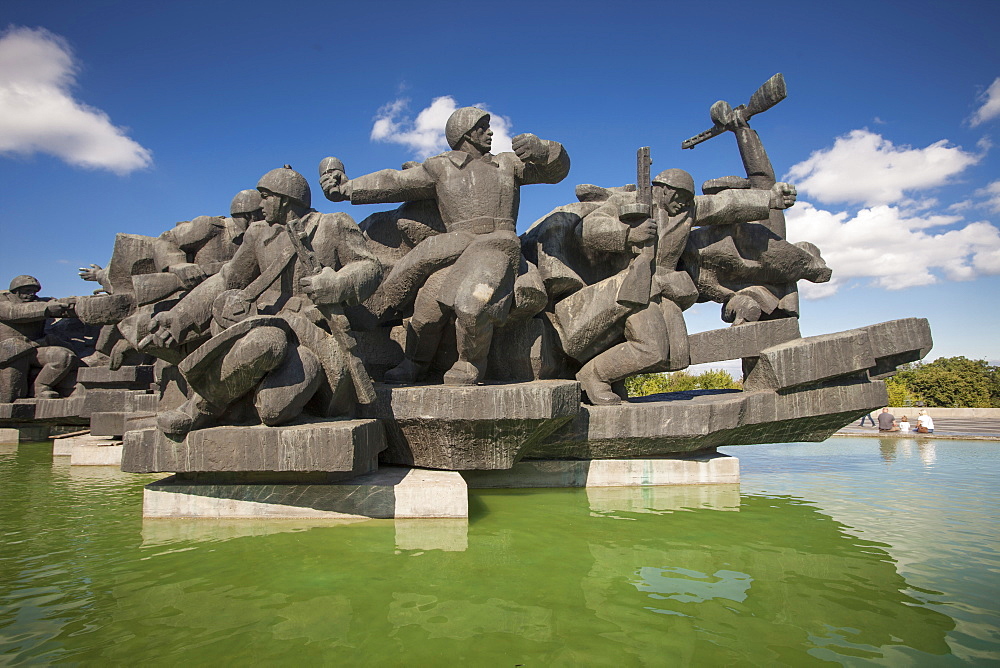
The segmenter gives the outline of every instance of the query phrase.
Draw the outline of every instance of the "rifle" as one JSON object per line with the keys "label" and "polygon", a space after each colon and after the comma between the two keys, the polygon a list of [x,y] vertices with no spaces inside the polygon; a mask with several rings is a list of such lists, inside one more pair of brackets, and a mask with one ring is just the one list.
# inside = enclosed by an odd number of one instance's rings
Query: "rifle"
{"label": "rifle", "polygon": [[[617,296],[617,302],[624,304],[643,306],[648,305],[652,288],[657,239],[655,237],[642,247],[637,255],[630,264]],[[637,203],[622,206],[619,211],[619,219],[631,226],[639,225],[653,215],[652,190],[650,171],[651,162],[650,147],[643,147],[637,150]]]}
{"label": "rifle", "polygon": [[710,129],[683,141],[681,145],[681,149],[692,149],[698,144],[723,133],[727,130],[726,126],[732,119],[735,114],[744,121],[757,114],[769,109],[785,98],[787,94],[785,82],[781,73],[777,73],[765,82],[751,97],[747,105],[740,105],[734,109],[727,103],[721,100],[712,105],[710,114],[715,126]]}
{"label": "rifle", "polygon": [[[372,404],[376,398],[373,384],[362,362],[355,353],[356,342],[349,332],[350,325],[340,304],[316,304],[317,308],[323,316],[330,330],[333,341],[346,357],[346,364],[354,386],[358,401],[363,404]],[[285,227],[296,254],[303,263],[311,276],[322,272],[323,266],[315,256],[314,252],[305,247],[300,236],[299,218],[291,217],[287,221]],[[323,366],[331,383],[331,389],[336,389],[329,375],[327,364],[324,362]],[[331,357],[336,357],[336,351],[327,351]],[[324,351],[313,351],[319,353]]]}

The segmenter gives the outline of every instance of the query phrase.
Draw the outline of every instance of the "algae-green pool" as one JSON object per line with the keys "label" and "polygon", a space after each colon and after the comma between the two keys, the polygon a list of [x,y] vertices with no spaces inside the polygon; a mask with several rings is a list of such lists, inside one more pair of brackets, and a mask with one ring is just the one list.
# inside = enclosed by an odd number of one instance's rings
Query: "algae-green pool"
{"label": "algae-green pool", "polygon": [[26,444],[0,457],[0,664],[145,665],[620,665],[996,664],[1000,657],[1000,528],[997,516],[1000,449],[992,442],[833,438],[822,444],[786,444],[723,449],[741,458],[742,485],[671,488],[472,491],[470,521],[363,521],[336,525],[282,521],[141,520],[141,488],[156,477],[131,475],[101,467],[70,467],[66,458],[52,458],[47,443]]}

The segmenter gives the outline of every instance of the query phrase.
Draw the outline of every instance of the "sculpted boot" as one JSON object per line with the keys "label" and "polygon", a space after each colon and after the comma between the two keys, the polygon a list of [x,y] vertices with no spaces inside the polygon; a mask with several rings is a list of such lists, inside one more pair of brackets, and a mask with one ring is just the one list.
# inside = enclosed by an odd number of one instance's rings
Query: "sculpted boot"
{"label": "sculpted boot", "polygon": [[610,383],[598,377],[596,360],[591,360],[576,374],[576,378],[580,383],[582,389],[590,403],[594,405],[616,405],[622,403],[622,398],[614,392]]}
{"label": "sculpted boot", "polygon": [[204,398],[195,394],[178,408],[160,413],[157,417],[157,426],[166,436],[174,440],[181,440],[192,430],[206,425],[213,415],[217,413]]}
{"label": "sculpted boot", "polygon": [[443,381],[445,385],[463,386],[476,385],[481,381],[484,374],[485,361],[482,365],[477,365],[468,361],[458,360],[449,371],[445,373]]}
{"label": "sculpted boot", "polygon": [[386,371],[383,378],[384,382],[392,384],[407,384],[419,382],[427,372],[429,365],[424,363],[417,362],[406,356],[401,363],[392,369]]}

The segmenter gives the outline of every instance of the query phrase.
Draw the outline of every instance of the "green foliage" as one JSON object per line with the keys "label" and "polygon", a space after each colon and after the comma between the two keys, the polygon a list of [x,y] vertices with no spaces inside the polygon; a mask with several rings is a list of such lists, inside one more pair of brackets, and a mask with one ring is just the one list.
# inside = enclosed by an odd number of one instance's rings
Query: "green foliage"
{"label": "green foliage", "polygon": [[1000,367],[991,366],[984,360],[972,360],[960,357],[941,358],[929,363],[917,363],[905,365],[887,384],[890,394],[890,405],[906,405],[894,402],[898,398],[924,401],[929,407],[1000,407]]}
{"label": "green foliage", "polygon": [[723,370],[709,370],[697,375],[692,375],[686,372],[640,374],[626,379],[625,384],[629,397],[637,397],[666,392],[675,392],[699,389],[742,389],[741,383],[733,379],[729,373]]}
{"label": "green foliage", "polygon": [[923,401],[923,398],[914,394],[906,384],[897,376],[886,379],[886,386],[888,394],[888,406],[901,407],[914,404],[918,401]]}

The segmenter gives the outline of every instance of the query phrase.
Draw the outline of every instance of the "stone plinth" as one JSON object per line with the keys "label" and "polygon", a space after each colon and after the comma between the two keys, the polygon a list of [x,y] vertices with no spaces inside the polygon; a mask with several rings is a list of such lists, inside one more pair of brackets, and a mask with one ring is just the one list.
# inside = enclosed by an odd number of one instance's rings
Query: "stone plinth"
{"label": "stone plinth", "polygon": [[783,390],[854,374],[876,377],[884,375],[895,369],[895,365],[922,358],[929,350],[932,344],[929,326],[925,318],[909,318],[836,333],[793,340],[762,350],[743,383],[746,390],[770,389]]}
{"label": "stone plinth", "polygon": [[94,389],[130,389],[143,390],[148,389],[153,381],[153,365],[127,365],[113,371],[108,367],[81,367],[77,373],[77,382],[89,390]]}
{"label": "stone plinth", "polygon": [[107,439],[91,436],[72,437],[76,441],[71,448],[70,459],[71,466],[112,466],[117,467],[121,465],[123,449],[121,440]]}
{"label": "stone plinth", "polygon": [[75,433],[59,437],[52,439],[52,456],[71,456],[73,447],[78,444],[86,444],[91,435],[87,432],[83,433]]}
{"label": "stone plinth", "polygon": [[35,405],[31,403],[15,402],[17,403],[0,403],[0,419],[7,423],[12,422],[18,422],[32,420],[35,414]]}
{"label": "stone plinth", "polygon": [[80,415],[89,419],[94,413],[123,411],[121,410],[132,407],[133,397],[146,395],[146,390],[120,389],[97,389],[88,390],[83,398],[83,404],[81,408]]}
{"label": "stone plinth", "polygon": [[0,445],[18,445],[19,441],[19,431],[15,428],[0,428]]}
{"label": "stone plinth", "polygon": [[131,412],[96,412],[91,415],[90,430],[92,435],[96,436],[113,437],[121,438],[130,428],[136,428],[137,421],[142,421],[142,426],[155,426],[155,413]]}
{"label": "stone plinth", "polygon": [[385,467],[378,471],[349,480],[322,484],[216,484],[184,481],[173,476],[146,486],[144,493],[143,516],[149,518],[159,517],[240,518],[466,518],[468,514],[467,485],[458,472]]}
{"label": "stone plinth", "polygon": [[454,470],[490,470],[510,468],[521,456],[577,415],[580,408],[580,388],[576,381],[553,380],[501,385],[467,386],[426,385],[406,387],[378,385],[376,403],[361,408],[363,416],[385,420],[388,447],[381,457],[382,463]]}
{"label": "stone plinth", "polygon": [[800,338],[799,322],[797,318],[783,318],[775,320],[752,322],[725,328],[690,334],[689,340],[691,364],[707,363],[758,356],[762,350],[793,340]]}
{"label": "stone plinth", "polygon": [[739,482],[739,459],[709,450],[686,456],[644,459],[568,460],[522,460],[506,471],[469,471],[462,473],[470,488],[600,487],[621,487],[679,485],[734,484]]}
{"label": "stone plinth", "polygon": [[769,391],[703,390],[653,395],[612,406],[581,406],[579,415],[567,425],[522,455],[527,459],[605,459],[651,457],[709,449],[725,445],[823,440],[864,411],[885,405],[887,398],[884,382],[856,379],[839,379],[796,391]]}
{"label": "stone plinth", "polygon": [[122,471],[141,473],[157,472],[335,472],[353,476],[371,472],[377,468],[377,455],[386,447],[382,425],[371,419],[353,420],[318,420],[313,422],[275,427],[257,426],[229,426],[209,428],[192,432],[181,442],[170,440],[157,430],[152,428],[127,432],[124,439],[125,449],[122,464]]}

